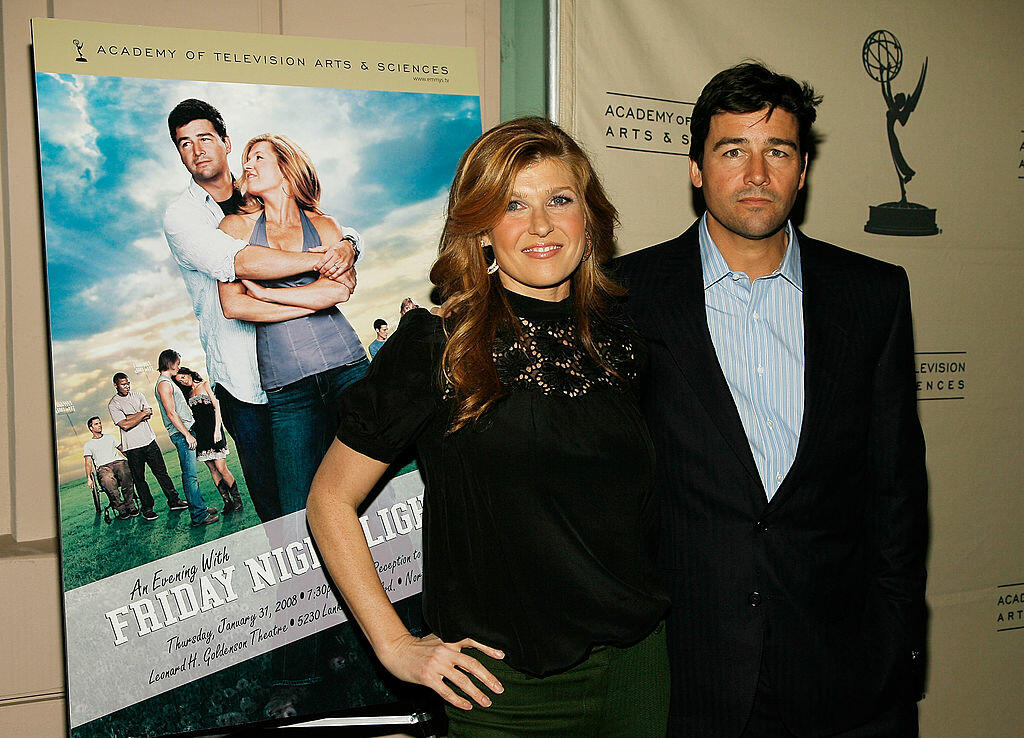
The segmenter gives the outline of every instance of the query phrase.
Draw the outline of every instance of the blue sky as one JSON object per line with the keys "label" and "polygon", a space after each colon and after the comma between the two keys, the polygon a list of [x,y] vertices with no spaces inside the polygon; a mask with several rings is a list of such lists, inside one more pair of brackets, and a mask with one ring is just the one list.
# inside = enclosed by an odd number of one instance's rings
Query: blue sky
{"label": "blue sky", "polygon": [[[234,147],[228,161],[237,175],[245,142],[261,132],[288,134],[311,155],[323,183],[322,210],[363,233],[366,247],[359,273],[359,289],[343,311],[365,342],[372,340],[372,320],[379,316],[397,324],[398,302],[407,294],[423,304],[430,290],[426,274],[436,250],[448,187],[460,154],[482,131],[477,97],[226,83],[41,74],[36,76],[44,202],[45,237],[56,397],[77,404],[72,420],[82,423],[91,413],[103,416],[111,388],[109,377],[128,361],[154,361],[161,348],[175,346],[189,365],[204,367],[194,316],[177,267],[169,252],[160,227],[165,206],[187,186],[188,178],[167,132],[166,115],[178,101],[191,97],[207,100],[221,111]],[[60,453],[79,465],[77,442]],[[70,435],[65,418],[58,418],[58,434]],[[152,377],[137,384],[150,395]]]}

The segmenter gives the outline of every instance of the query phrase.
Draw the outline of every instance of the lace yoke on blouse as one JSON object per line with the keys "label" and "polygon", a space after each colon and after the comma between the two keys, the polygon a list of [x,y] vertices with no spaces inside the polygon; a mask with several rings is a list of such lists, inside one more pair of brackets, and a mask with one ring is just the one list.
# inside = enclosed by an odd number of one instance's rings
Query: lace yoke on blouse
{"label": "lace yoke on blouse", "polygon": [[617,377],[593,359],[578,339],[575,317],[567,316],[551,318],[518,317],[525,334],[520,338],[498,335],[493,354],[499,378],[504,386],[539,391],[546,395],[557,394],[574,397],[586,394],[599,384],[619,388],[632,383],[637,374],[637,360],[635,340],[624,326],[592,321],[592,337],[599,353],[615,370]]}

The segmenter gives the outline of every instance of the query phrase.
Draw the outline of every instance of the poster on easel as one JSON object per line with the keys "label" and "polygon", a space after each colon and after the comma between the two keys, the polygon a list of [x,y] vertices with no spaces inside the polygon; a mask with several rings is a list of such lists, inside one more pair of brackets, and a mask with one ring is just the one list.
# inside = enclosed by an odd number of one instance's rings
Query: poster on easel
{"label": "poster on easel", "polygon": [[[174,734],[303,719],[417,698],[383,670],[337,597],[305,523],[305,493],[336,424],[336,394],[360,377],[409,304],[430,306],[429,272],[443,222],[448,187],[461,152],[482,132],[475,55],[473,49],[204,31],[39,19],[32,23],[48,288],[69,720],[72,737]],[[414,461],[405,459],[359,513],[384,588],[414,633],[420,626],[422,483]]]}

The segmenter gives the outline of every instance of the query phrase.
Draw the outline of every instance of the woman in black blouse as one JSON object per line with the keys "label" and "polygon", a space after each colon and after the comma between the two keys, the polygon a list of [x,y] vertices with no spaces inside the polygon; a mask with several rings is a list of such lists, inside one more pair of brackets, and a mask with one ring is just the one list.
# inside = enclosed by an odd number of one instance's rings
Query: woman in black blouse
{"label": "woman in black blouse", "polygon": [[[485,133],[463,155],[450,192],[448,215],[431,278],[447,300],[445,320],[422,309],[411,310],[376,357],[366,378],[343,395],[338,435],[314,481],[306,511],[326,565],[382,663],[398,678],[430,686],[447,701],[451,735],[664,735],[668,700],[668,669],[661,621],[668,602],[655,580],[651,554],[653,449],[633,394],[641,347],[613,309],[620,290],[600,268],[612,254],[615,212],[583,151],[562,130],[544,119],[527,118],[507,122]],[[355,511],[393,459],[412,445],[425,480],[423,608],[433,634],[416,639],[399,620],[381,585]]]}

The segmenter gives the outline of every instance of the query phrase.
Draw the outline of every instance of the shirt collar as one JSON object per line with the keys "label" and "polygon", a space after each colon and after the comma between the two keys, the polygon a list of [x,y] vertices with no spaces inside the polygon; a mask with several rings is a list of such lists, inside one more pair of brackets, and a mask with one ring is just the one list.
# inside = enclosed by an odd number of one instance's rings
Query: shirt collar
{"label": "shirt collar", "polygon": [[513,311],[518,317],[530,320],[556,320],[565,318],[571,315],[573,310],[573,305],[571,297],[567,297],[559,301],[548,301],[542,300],[505,289],[504,293]]}
{"label": "shirt collar", "polygon": [[[704,286],[705,290],[727,276],[731,275],[732,271],[714,242],[707,227],[707,211],[699,221],[699,244]],[[786,227],[788,238],[787,250],[779,267],[773,274],[779,275],[802,292],[802,276],[800,251],[797,233],[791,222],[787,220]]]}
{"label": "shirt collar", "polygon": [[200,185],[193,178],[189,178],[188,190],[192,196],[199,200],[205,202],[208,198],[210,202],[215,202],[211,195]]}
{"label": "shirt collar", "polygon": [[[190,177],[187,189],[192,196],[200,201],[209,202],[219,206],[218,202],[214,199],[212,195],[196,182],[195,179]],[[232,183],[234,184],[235,180],[232,176]]]}

